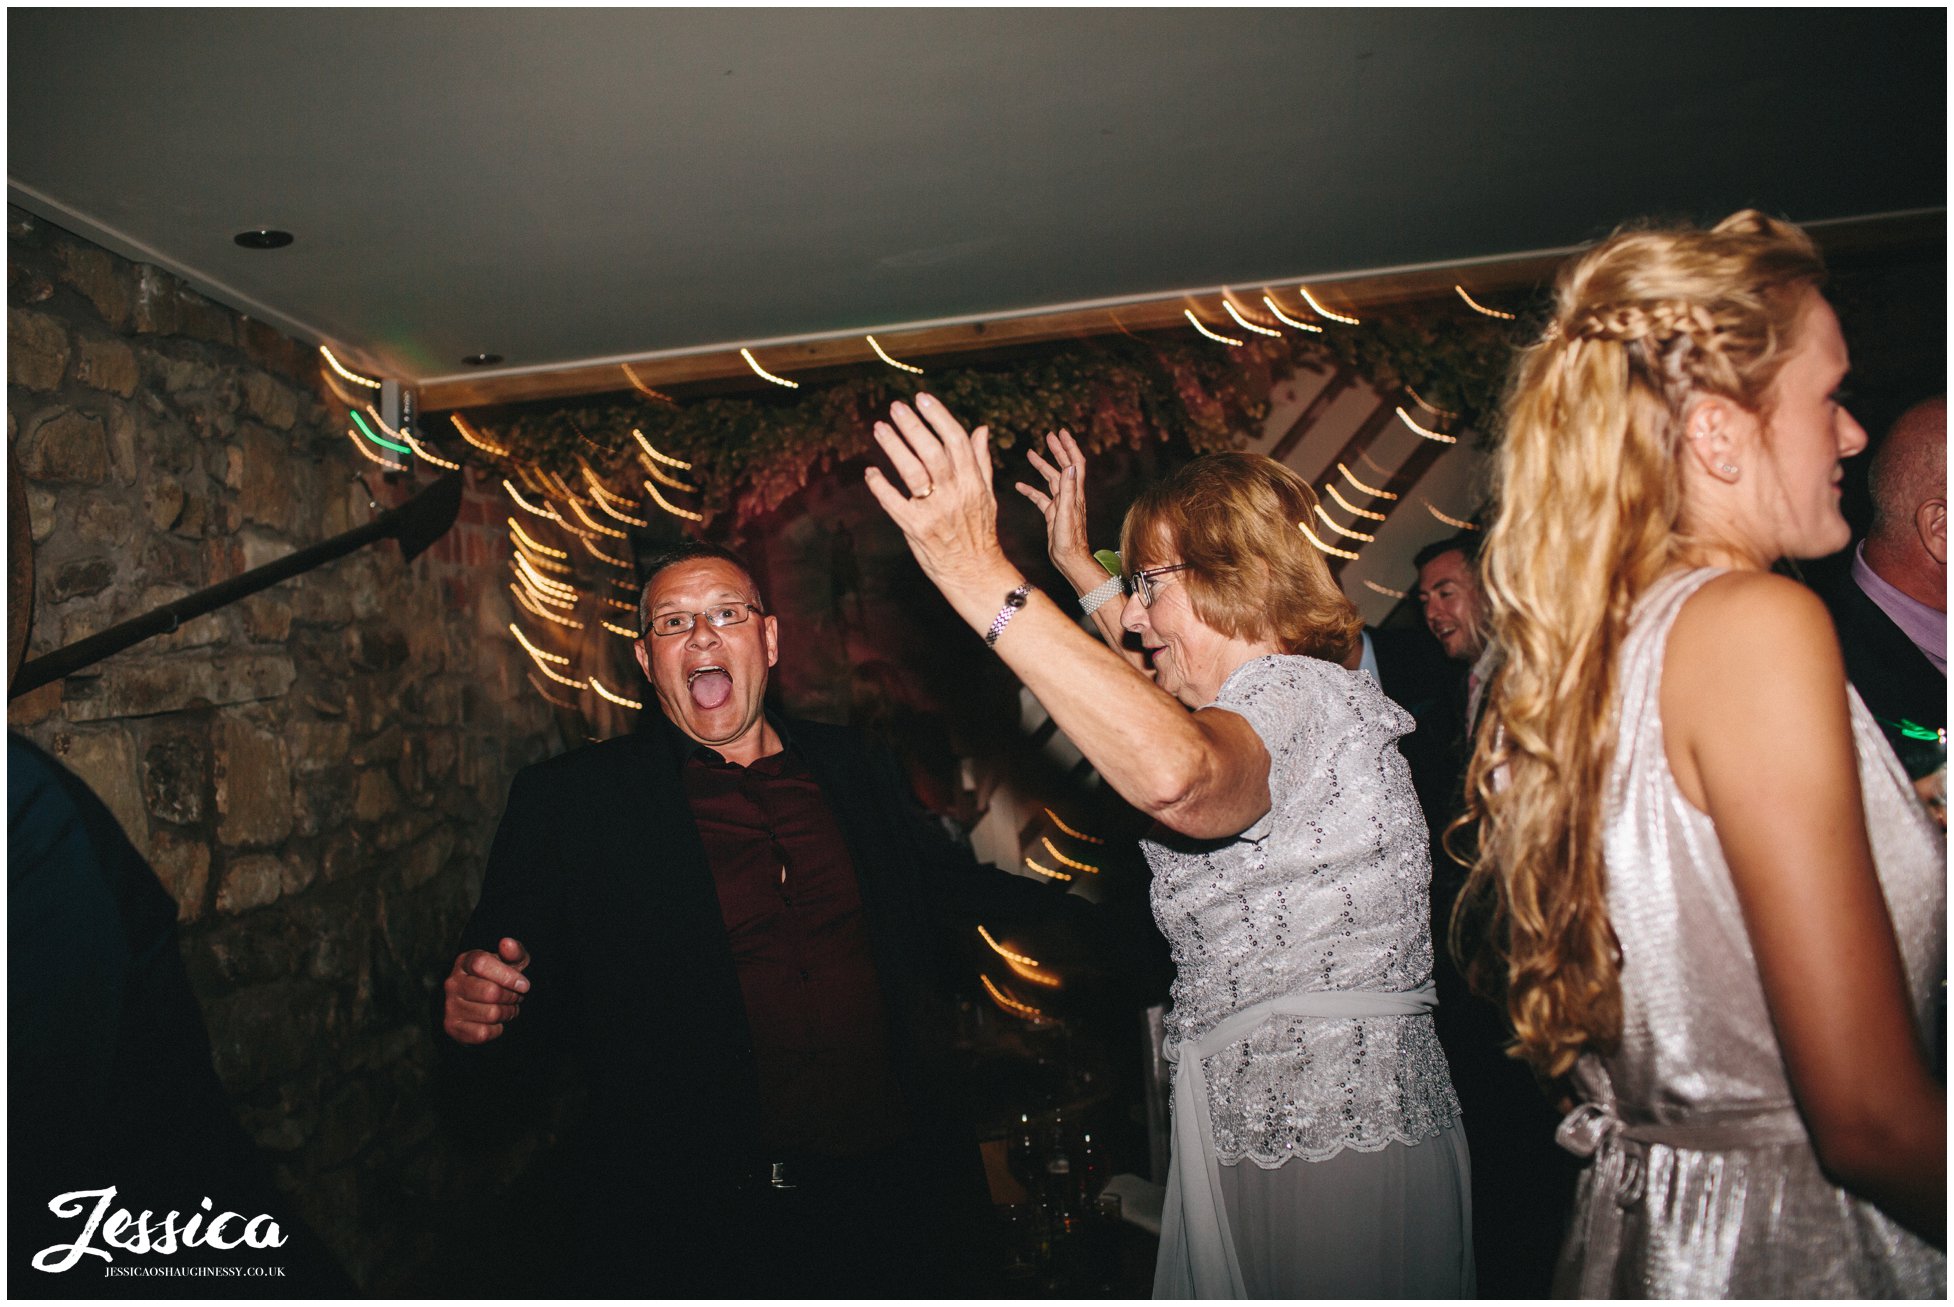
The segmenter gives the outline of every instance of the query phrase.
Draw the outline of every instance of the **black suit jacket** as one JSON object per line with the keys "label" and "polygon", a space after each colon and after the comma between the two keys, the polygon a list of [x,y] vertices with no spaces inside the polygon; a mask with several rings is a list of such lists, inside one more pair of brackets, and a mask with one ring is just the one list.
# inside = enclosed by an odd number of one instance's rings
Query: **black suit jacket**
{"label": "black suit jacket", "polygon": [[[580,1236],[604,1258],[606,1241],[627,1240],[623,1254],[643,1285],[649,1259],[663,1264],[739,1240],[710,1196],[716,1180],[764,1161],[753,1150],[759,1103],[748,1022],[710,868],[679,775],[689,742],[661,718],[646,731],[574,750],[519,772],[492,847],[481,897],[461,946],[492,950],[504,935],[519,939],[530,953],[530,992],[502,1039],[461,1053],[480,1068],[535,1074],[566,1054],[581,1065],[589,1102],[573,1165]],[[986,1204],[979,1161],[946,1061],[953,1017],[944,998],[953,967],[942,923],[960,913],[984,913],[996,928],[1044,916],[1059,898],[1040,885],[980,867],[923,823],[890,755],[850,728],[774,718],[785,744],[808,761],[833,809],[857,869],[872,958],[886,1000],[895,1072],[948,1204],[981,1216]]]}
{"label": "black suit jacket", "polygon": [[1416,719],[1416,730],[1397,742],[1410,768],[1418,798],[1429,828],[1438,832],[1460,811],[1461,784],[1469,752],[1466,739],[1465,720],[1467,665],[1447,658],[1438,642],[1422,629],[1372,629],[1370,633],[1382,690]]}
{"label": "black suit jacket", "polygon": [[1911,775],[1931,770],[1920,743],[1905,736],[1899,726],[1904,720],[1935,731],[1946,726],[1946,677],[1869,597],[1846,571],[1824,596],[1837,630],[1848,676]]}

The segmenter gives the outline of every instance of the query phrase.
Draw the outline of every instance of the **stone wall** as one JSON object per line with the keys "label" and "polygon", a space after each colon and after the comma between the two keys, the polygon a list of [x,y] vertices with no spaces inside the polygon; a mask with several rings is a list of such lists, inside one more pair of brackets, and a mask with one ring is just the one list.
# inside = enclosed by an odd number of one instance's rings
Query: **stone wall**
{"label": "stone wall", "polygon": [[[433,1106],[431,997],[480,882],[481,866],[514,769],[564,746],[505,630],[510,617],[492,482],[468,495],[460,527],[410,566],[384,541],[207,616],[10,704],[10,724],[63,760],[98,791],[178,900],[184,954],[210,1029],[218,1071],[283,1186],[364,1287],[406,1286],[440,1256],[431,1213],[497,1163],[455,1151]],[[38,584],[28,658],[357,525],[415,488],[363,460],[346,437],[344,408],[323,388],[314,350],[200,296],[166,273],[128,262],[14,209],[9,215],[8,437],[27,490]]]}

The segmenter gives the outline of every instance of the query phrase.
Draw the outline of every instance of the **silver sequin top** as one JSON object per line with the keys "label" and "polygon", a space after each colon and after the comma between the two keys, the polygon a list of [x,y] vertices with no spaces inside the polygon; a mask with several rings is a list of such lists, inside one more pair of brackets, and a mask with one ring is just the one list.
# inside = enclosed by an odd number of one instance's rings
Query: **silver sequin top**
{"label": "silver sequin top", "polygon": [[[1413,718],[1385,697],[1369,675],[1302,656],[1269,656],[1246,663],[1227,679],[1212,705],[1245,717],[1269,751],[1271,812],[1237,837],[1195,842],[1158,827],[1142,846],[1151,868],[1153,910],[1177,965],[1166,1035],[1170,1046],[1199,1037],[1232,1013],[1284,994],[1320,990],[1408,991],[1431,979],[1427,831],[1395,739],[1413,728]],[[1275,1018],[1205,1062],[1217,1159],[1275,1167],[1292,1158],[1324,1160],[1347,1148],[1373,1152],[1392,1142],[1417,1143],[1443,1129],[1460,1112],[1430,1015],[1349,1019]]]}
{"label": "silver sequin top", "polygon": [[[1682,604],[1719,571],[1704,569],[1665,576],[1642,601],[1621,655],[1616,743],[1604,821],[1609,913],[1622,950],[1623,1039],[1614,1054],[1582,1057],[1574,1076],[1583,1098],[1624,1123],[1731,1131],[1736,1138],[1701,1148],[1610,1139],[1584,1177],[1556,1292],[1584,1296],[1725,1297],[1944,1296],[1946,1258],[1822,1176],[1796,1110],[1727,863],[1710,818],[1684,798],[1667,764],[1659,700],[1665,643]],[[1861,786],[1876,869],[1899,942],[1917,1020],[1925,1037],[1945,975],[1945,844],[1856,692],[1848,691]],[[1797,747],[1763,729],[1757,748]]]}

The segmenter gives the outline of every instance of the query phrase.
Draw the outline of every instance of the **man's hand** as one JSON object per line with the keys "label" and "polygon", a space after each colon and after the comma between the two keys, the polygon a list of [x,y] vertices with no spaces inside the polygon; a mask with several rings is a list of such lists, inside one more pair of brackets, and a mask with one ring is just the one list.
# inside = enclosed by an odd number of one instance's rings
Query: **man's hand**
{"label": "man's hand", "polygon": [[531,985],[522,972],[530,963],[530,955],[517,940],[505,937],[499,941],[497,953],[474,949],[459,956],[443,985],[445,996],[443,1029],[449,1037],[462,1044],[483,1044],[503,1035],[506,1023],[518,1017],[523,996]]}

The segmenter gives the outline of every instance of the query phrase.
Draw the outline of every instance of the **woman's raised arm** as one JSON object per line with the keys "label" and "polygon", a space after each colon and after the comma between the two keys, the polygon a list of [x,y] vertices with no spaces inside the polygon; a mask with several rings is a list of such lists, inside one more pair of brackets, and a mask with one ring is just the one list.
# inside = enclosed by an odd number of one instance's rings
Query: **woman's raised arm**
{"label": "woman's raised arm", "polygon": [[1001,619],[1005,621],[992,646],[1071,740],[1123,797],[1170,828],[1196,838],[1220,838],[1247,829],[1270,809],[1267,751],[1244,718],[1219,709],[1190,713],[1118,654],[1080,629],[1054,601],[1034,591],[1020,608],[1006,605],[1026,580],[1005,555],[998,540],[987,427],[970,434],[933,397],[919,395],[916,410],[898,402],[891,410],[895,426],[877,422],[874,434],[904,485],[901,491],[874,466],[865,473],[868,487],[902,532],[925,573],[973,630],[988,634]]}

